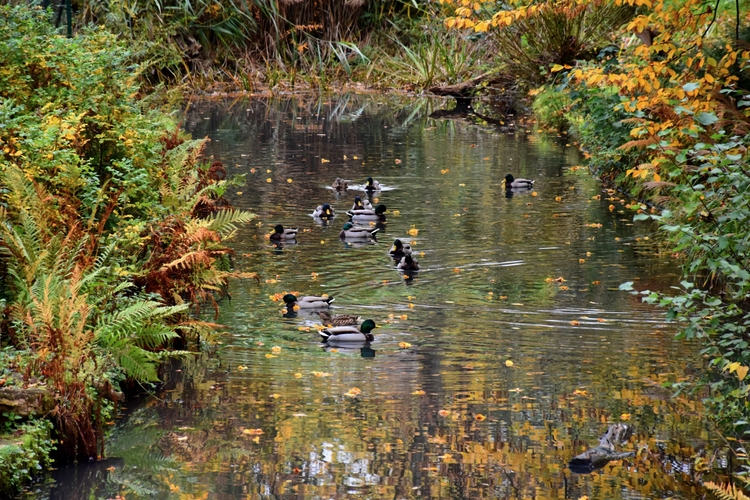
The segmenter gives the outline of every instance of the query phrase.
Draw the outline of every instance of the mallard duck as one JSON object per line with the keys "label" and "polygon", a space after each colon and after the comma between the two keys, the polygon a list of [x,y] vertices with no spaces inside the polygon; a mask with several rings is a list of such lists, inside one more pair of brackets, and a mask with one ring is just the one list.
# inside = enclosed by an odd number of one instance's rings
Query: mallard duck
{"label": "mallard duck", "polygon": [[355,196],[354,203],[350,211],[367,210],[373,210],[371,202],[366,198],[363,200],[361,196]]}
{"label": "mallard duck", "polygon": [[412,257],[412,255],[407,254],[402,258],[397,267],[398,270],[407,271],[417,271],[420,269],[417,260]]}
{"label": "mallard duck", "polygon": [[280,223],[274,227],[274,232],[269,235],[270,241],[288,241],[296,239],[298,229],[285,229]]}
{"label": "mallard duck", "polygon": [[371,177],[367,177],[367,182],[365,186],[365,190],[370,191],[374,191],[382,189],[378,181],[372,179],[374,178]]}
{"label": "mallard duck", "polygon": [[506,190],[517,189],[531,189],[535,181],[527,179],[521,178],[515,179],[512,174],[507,174],[505,177],[505,186]]}
{"label": "mallard duck", "polygon": [[332,315],[327,311],[318,311],[319,316],[324,325],[329,326],[347,326],[356,325],[361,322],[361,317],[351,314],[342,314]]}
{"label": "mallard duck", "polygon": [[287,309],[293,308],[297,306],[301,309],[327,309],[331,303],[335,300],[333,297],[317,296],[307,296],[297,297],[292,294],[287,294],[282,298],[286,305]]}
{"label": "mallard duck", "polygon": [[324,328],[318,332],[324,340],[330,343],[335,342],[340,342],[344,343],[351,342],[370,342],[374,340],[374,336],[370,332],[377,327],[375,323],[372,319],[367,319],[358,327],[353,325]]}
{"label": "mallard duck", "polygon": [[403,257],[407,255],[411,255],[413,252],[410,244],[403,244],[400,239],[396,239],[393,244],[389,252],[389,253],[394,260],[400,261]]}
{"label": "mallard duck", "polygon": [[329,203],[325,203],[322,205],[317,206],[315,210],[312,214],[313,217],[324,218],[333,218],[335,215],[334,209],[330,205]]}
{"label": "mallard duck", "polygon": [[333,183],[332,182],[331,188],[336,191],[344,191],[348,189],[348,185],[347,182],[343,179],[339,177],[337,177]]}
{"label": "mallard duck", "polygon": [[347,211],[347,215],[351,217],[354,222],[356,218],[362,221],[377,221],[384,222],[386,219],[385,212],[388,210],[384,204],[380,204],[373,209],[369,209],[351,210]]}
{"label": "mallard duck", "polygon": [[340,233],[340,238],[351,239],[361,239],[374,238],[376,233],[379,231],[379,228],[375,228],[355,227],[351,222],[347,222],[343,227]]}

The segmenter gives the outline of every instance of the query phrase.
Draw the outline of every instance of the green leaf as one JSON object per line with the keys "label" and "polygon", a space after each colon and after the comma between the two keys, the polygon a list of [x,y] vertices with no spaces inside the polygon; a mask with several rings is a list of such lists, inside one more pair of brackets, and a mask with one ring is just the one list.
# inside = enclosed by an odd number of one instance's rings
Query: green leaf
{"label": "green leaf", "polygon": [[710,112],[703,112],[698,115],[694,118],[701,124],[706,126],[711,125],[719,121],[718,117],[714,113]]}
{"label": "green leaf", "polygon": [[619,290],[627,291],[631,291],[634,290],[633,285],[634,282],[632,281],[628,281],[630,282],[626,282],[621,284],[620,283]]}

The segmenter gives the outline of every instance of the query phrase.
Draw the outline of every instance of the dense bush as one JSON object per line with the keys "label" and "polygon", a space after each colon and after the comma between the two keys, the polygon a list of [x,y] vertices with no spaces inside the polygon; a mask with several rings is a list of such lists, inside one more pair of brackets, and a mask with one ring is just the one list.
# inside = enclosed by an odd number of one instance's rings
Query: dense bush
{"label": "dense bush", "polygon": [[157,367],[164,357],[184,352],[174,350],[202,328],[187,317],[188,305],[214,301],[214,295],[226,287],[228,250],[221,242],[252,215],[232,210],[221,196],[228,185],[222,164],[201,161],[202,141],[188,141],[168,116],[150,109],[139,97],[137,79],[125,66],[130,55],[114,37],[99,29],[85,30],[73,39],[58,36],[41,9],[0,7],[0,268],[2,314],[0,343],[15,350],[13,369],[26,381],[33,379],[55,396],[55,409],[52,414],[62,458],[87,459],[102,455],[104,422],[108,420],[119,382],[127,378],[143,383],[157,381]]}

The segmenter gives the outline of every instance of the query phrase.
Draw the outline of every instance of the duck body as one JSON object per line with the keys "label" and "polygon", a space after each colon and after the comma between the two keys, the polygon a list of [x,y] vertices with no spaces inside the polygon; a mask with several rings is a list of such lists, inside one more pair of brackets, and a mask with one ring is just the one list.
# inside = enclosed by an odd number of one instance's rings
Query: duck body
{"label": "duck body", "polygon": [[327,311],[319,311],[318,314],[323,324],[330,327],[349,326],[356,326],[362,321],[360,316],[349,314],[344,314],[332,315]]}
{"label": "duck body", "polygon": [[332,182],[331,188],[336,191],[344,191],[348,189],[348,183],[343,179],[339,177],[337,177],[333,183]]}
{"label": "duck body", "polygon": [[507,174],[505,177],[505,186],[506,190],[517,189],[531,189],[535,181],[533,180],[521,178],[514,178],[512,174]]}
{"label": "duck body", "polygon": [[325,219],[329,219],[335,217],[335,213],[333,208],[327,202],[322,205],[317,206],[315,210],[312,214],[313,218],[314,217]]}
{"label": "duck body", "polygon": [[307,296],[297,297],[292,294],[288,294],[283,297],[287,310],[292,309],[296,306],[302,309],[327,309],[335,299],[333,297],[317,296]]}
{"label": "duck body", "polygon": [[339,235],[342,239],[366,239],[375,238],[375,234],[379,231],[379,228],[359,227],[354,226],[352,223],[347,222],[343,227]]}
{"label": "duck body", "polygon": [[370,201],[366,198],[363,200],[361,196],[355,196],[354,202],[352,206],[351,211],[364,210],[373,210],[373,207]]}
{"label": "duck body", "polygon": [[405,271],[418,271],[420,268],[417,260],[412,257],[412,255],[408,254],[402,258],[397,267],[398,270]]}
{"label": "duck body", "polygon": [[272,241],[288,241],[295,240],[297,235],[298,229],[286,228],[286,229],[280,224],[275,226],[274,231],[268,238]]}
{"label": "duck body", "polygon": [[386,205],[380,204],[373,209],[353,209],[346,212],[351,217],[354,222],[360,221],[365,222],[374,221],[385,222],[386,218],[385,213],[387,210]]}
{"label": "duck body", "polygon": [[323,329],[318,332],[325,342],[332,343],[353,343],[370,342],[375,339],[371,332],[376,326],[374,320],[368,319],[363,322],[359,327],[353,325],[345,326],[337,326]]}

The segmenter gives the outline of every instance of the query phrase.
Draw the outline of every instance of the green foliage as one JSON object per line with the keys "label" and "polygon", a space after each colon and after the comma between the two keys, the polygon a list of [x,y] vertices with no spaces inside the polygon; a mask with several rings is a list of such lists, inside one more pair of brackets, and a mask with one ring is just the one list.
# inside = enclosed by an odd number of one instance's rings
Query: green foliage
{"label": "green foliage", "polygon": [[532,109],[536,120],[543,127],[560,131],[567,129],[568,125],[566,113],[570,105],[570,97],[568,93],[551,88],[544,87],[536,96],[532,105]]}
{"label": "green foliage", "polygon": [[50,436],[52,427],[47,420],[38,420],[30,423],[23,424],[16,428],[12,429],[12,434],[0,434],[0,495],[9,498],[35,477],[40,472],[50,466],[50,454],[55,447]]}
{"label": "green foliage", "polygon": [[497,54],[498,60],[508,73],[515,76],[523,87],[542,85],[549,76],[549,69],[553,64],[570,65],[579,60],[593,59],[601,49],[612,43],[612,38],[617,29],[629,20],[633,14],[633,8],[626,6],[617,6],[613,3],[589,3],[569,5],[563,2],[558,5],[549,4],[533,15],[522,17],[511,25],[493,32],[494,40],[497,46]]}
{"label": "green foliage", "polygon": [[101,30],[90,30],[70,40],[56,35],[42,11],[0,6],[0,218],[1,298],[4,303],[0,340],[11,345],[22,360],[14,364],[26,381],[32,377],[54,394],[56,407],[51,417],[61,438],[61,455],[84,460],[102,455],[103,427],[114,399],[116,382],[128,378],[141,383],[156,381],[159,363],[167,356],[185,354],[171,349],[184,332],[205,331],[205,326],[192,326],[187,316],[188,301],[214,300],[211,295],[224,292],[229,271],[223,242],[253,215],[231,209],[221,194],[238,180],[228,181],[221,162],[202,162],[203,141],[189,141],[167,116],[152,111],[139,99],[135,77],[122,67],[130,56],[114,38]]}

